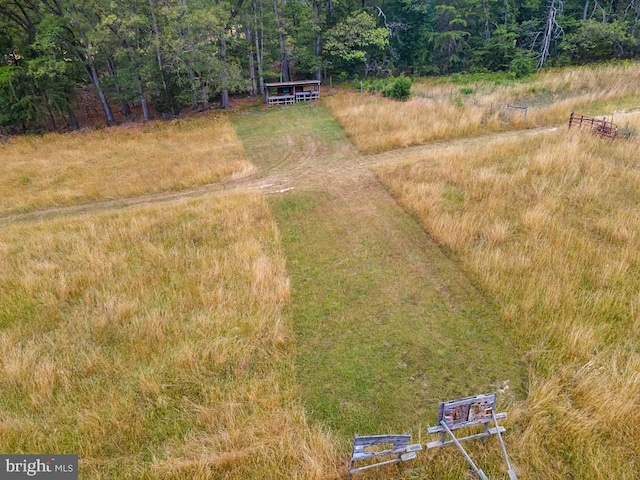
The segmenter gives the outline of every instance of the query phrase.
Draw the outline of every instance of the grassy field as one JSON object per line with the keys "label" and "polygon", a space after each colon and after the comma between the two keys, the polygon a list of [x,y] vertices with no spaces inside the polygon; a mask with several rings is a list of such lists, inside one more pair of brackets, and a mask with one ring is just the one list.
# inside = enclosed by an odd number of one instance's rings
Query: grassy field
{"label": "grassy field", "polygon": [[[455,79],[457,83],[429,82],[413,86],[417,99],[399,104],[355,93],[331,97],[323,104],[244,110],[230,116],[205,115],[185,121],[114,128],[69,135],[19,138],[0,146],[0,420],[1,453],[79,453],[82,479],[323,479],[343,477],[353,435],[410,432],[422,443],[428,441],[425,428],[434,423],[438,401],[495,390],[509,416],[505,441],[519,478],[636,479],[638,473],[640,373],[640,264],[638,139],[610,142],[564,128],[517,136],[503,131],[564,123],[570,109],[602,114],[639,105],[637,81],[637,64],[556,71],[504,85]],[[458,451],[422,452],[416,461],[359,476],[362,480],[467,478],[470,471]],[[468,447],[489,478],[507,477],[496,440]],[[492,98],[530,104],[529,120],[486,120]],[[390,141],[424,116],[426,104],[433,118],[447,119],[444,107],[456,109],[441,131]],[[135,206],[133,196],[181,190],[183,198]],[[189,189],[223,180],[229,188],[189,198]],[[49,215],[46,208],[85,203],[83,214]],[[640,129],[640,115],[614,115],[619,125]],[[360,154],[436,139],[441,142],[374,155]],[[483,107],[476,124],[465,127],[460,113]],[[91,203],[113,198],[125,200],[118,208]],[[24,218],[12,214],[40,209],[42,216]],[[406,109],[420,104],[413,118]],[[462,134],[453,127],[456,114]]]}
{"label": "grassy field", "polygon": [[[522,478],[571,479],[637,478],[640,443],[640,419],[637,400],[640,396],[640,371],[638,302],[640,254],[637,227],[640,216],[640,177],[637,153],[639,140],[607,142],[585,133],[562,129],[541,137],[477,141],[447,149],[435,149],[409,159],[401,166],[380,166],[376,173],[403,206],[417,215],[433,237],[458,255],[500,307],[501,315],[515,331],[530,367],[530,383],[527,401],[518,408],[515,436],[510,447]],[[640,127],[640,116],[628,118],[630,126]]]}
{"label": "grassy field", "polygon": [[[262,194],[239,191],[139,207],[92,210],[92,204],[85,204],[84,215],[46,216],[13,222],[9,215],[0,230],[0,451],[15,453],[78,453],[81,478],[226,478],[325,478],[335,471],[339,455],[330,434],[309,425],[298,395],[292,356],[293,336],[282,310],[289,300],[289,284],[276,226]],[[0,198],[3,214],[44,206],[61,206],[88,201],[175,189],[246,175],[254,170],[226,117],[209,115],[191,120],[62,135],[17,138],[2,146],[3,189]]]}
{"label": "grassy field", "polygon": [[30,225],[5,226],[0,232],[0,451],[16,453],[76,453],[80,455],[81,478],[226,478],[323,478],[333,469],[336,455],[328,436],[308,425],[297,398],[291,358],[292,338],[282,310],[289,297],[289,283],[279,246],[277,229],[265,200],[259,194],[233,194],[222,197],[56,220]]}
{"label": "grassy field", "polygon": [[[461,138],[511,130],[554,126],[567,123],[572,110],[589,115],[612,115],[614,111],[637,106],[640,102],[640,84],[632,80],[640,76],[640,63],[630,63],[618,65],[605,65],[566,69],[549,70],[524,80],[486,79],[462,76],[446,79],[419,80],[412,87],[413,96],[409,101],[401,102],[366,94],[342,93],[329,98],[328,103],[336,117],[358,149],[364,152],[377,152],[444,139]],[[526,119],[523,110],[506,110],[507,104],[529,107]]]}
{"label": "grassy field", "polygon": [[226,117],[212,114],[202,117],[165,123],[152,123],[145,125],[131,125],[65,135],[54,134],[18,137],[0,146],[0,216],[45,207],[77,204],[91,201],[124,198],[150,193],[178,190],[219,181],[224,178],[245,175],[251,172],[252,166],[246,157],[234,131]]}

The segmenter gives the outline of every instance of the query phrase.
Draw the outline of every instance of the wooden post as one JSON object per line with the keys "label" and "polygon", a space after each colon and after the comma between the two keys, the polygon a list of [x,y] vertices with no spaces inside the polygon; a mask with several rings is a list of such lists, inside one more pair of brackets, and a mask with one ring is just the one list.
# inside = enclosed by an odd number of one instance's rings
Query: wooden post
{"label": "wooden post", "polygon": [[519,109],[524,111],[524,119],[526,123],[528,112],[528,105],[516,105],[506,104],[507,113],[506,118],[506,122],[510,124],[510,113],[512,109]]}

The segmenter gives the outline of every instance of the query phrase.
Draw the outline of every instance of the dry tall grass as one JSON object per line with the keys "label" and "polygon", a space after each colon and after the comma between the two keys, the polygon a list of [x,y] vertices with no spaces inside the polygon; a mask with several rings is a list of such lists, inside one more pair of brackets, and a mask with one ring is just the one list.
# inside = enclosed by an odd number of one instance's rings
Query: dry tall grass
{"label": "dry tall grass", "polygon": [[[415,212],[437,240],[458,254],[500,306],[506,324],[526,351],[530,370],[529,397],[512,415],[514,422],[506,441],[521,478],[638,479],[640,442],[640,316],[639,312],[640,270],[640,168],[637,140],[609,142],[584,133],[561,129],[544,137],[472,142],[452,149],[436,151],[398,167],[379,167],[377,174],[405,206]],[[640,117],[633,118],[629,125],[640,128]]]}
{"label": "dry tall grass", "polygon": [[298,401],[291,359],[292,340],[282,309],[290,293],[276,226],[261,195],[237,193],[225,196],[45,222],[34,225],[13,225],[0,228],[0,451],[15,453],[76,453],[80,455],[81,478],[182,479],[224,478],[229,479],[324,479],[334,475],[336,453],[327,434],[308,426]]}
{"label": "dry tall grass", "polygon": [[[412,88],[413,97],[405,103],[383,98],[344,92],[328,98],[327,103],[354,143],[361,151],[376,152],[439,140],[464,137],[509,130],[539,127],[566,123],[572,110],[590,114],[609,112],[622,107],[640,104],[640,84],[633,80],[640,76],[640,63],[549,70],[524,81],[498,84],[489,82],[479,82],[463,85],[437,80],[427,80],[416,82]],[[513,110],[507,113],[506,104],[530,106],[526,118],[523,110]]]}
{"label": "dry tall grass", "polygon": [[0,146],[0,215],[47,206],[67,205],[90,201],[128,197],[147,193],[174,190],[212,183],[232,175],[238,176],[250,172],[253,167],[244,154],[242,146],[227,118],[210,114],[196,119],[175,121],[170,123],[151,123],[145,126],[124,126],[95,131],[85,131],[67,135],[49,134],[41,137],[31,136],[18,137]]}

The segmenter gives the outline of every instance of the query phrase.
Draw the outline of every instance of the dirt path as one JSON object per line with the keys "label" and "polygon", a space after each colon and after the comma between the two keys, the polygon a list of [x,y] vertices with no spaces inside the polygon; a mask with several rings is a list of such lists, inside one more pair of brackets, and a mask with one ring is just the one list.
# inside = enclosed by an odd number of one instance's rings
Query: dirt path
{"label": "dirt path", "polygon": [[[371,176],[370,167],[377,164],[405,162],[438,148],[486,141],[491,138],[506,138],[524,134],[535,135],[554,130],[548,128],[531,130],[524,132],[508,132],[482,137],[460,139],[395,150],[373,155],[362,155],[348,142],[334,140],[328,143],[319,140],[324,137],[321,124],[319,130],[302,137],[296,132],[277,132],[283,139],[274,156],[273,144],[268,151],[254,148],[252,158],[261,165],[257,171],[245,177],[235,177],[217,183],[179,191],[155,193],[133,197],[91,202],[76,205],[51,207],[0,217],[0,226],[21,222],[40,221],[57,217],[117,209],[140,205],[167,202],[185,198],[194,198],[205,195],[237,189],[256,189],[268,194],[278,194],[301,188],[313,188],[319,186],[348,194],[350,190],[348,184]],[[343,135],[341,131],[335,132],[331,135]],[[324,127],[328,126],[325,118]]]}
{"label": "dirt path", "polygon": [[[424,145],[399,149],[372,155],[362,155],[349,143],[336,146],[336,141],[327,143],[318,139],[324,136],[323,127],[331,131],[332,135],[340,137],[342,132],[335,132],[336,126],[323,119],[319,128],[308,137],[302,138],[298,129],[294,125],[290,131],[277,133],[284,139],[278,148],[281,153],[274,158],[267,159],[273,150],[254,153],[253,158],[260,162],[260,169],[246,177],[228,179],[222,182],[174,192],[164,192],[126,198],[92,202],[76,205],[44,208],[25,213],[11,214],[0,218],[0,226],[18,222],[40,221],[61,216],[80,214],[139,205],[166,202],[184,198],[191,198],[234,189],[258,189],[267,194],[277,194],[317,184],[347,192],[342,186],[351,179],[357,181],[358,177],[369,175],[369,168],[375,165],[407,162],[425,156],[428,152],[445,147],[484,142],[493,139],[538,135],[554,131],[559,127],[550,127],[519,131],[505,132],[476,137],[434,142]],[[637,114],[640,109],[613,112],[616,120]],[[251,113],[240,113],[239,117]],[[308,105],[312,110],[315,105]]]}

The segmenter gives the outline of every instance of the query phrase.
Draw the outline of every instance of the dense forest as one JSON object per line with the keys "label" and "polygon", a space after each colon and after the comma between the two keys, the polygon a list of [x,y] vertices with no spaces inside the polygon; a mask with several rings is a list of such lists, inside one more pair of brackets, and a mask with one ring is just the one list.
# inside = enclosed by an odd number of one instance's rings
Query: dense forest
{"label": "dense forest", "polygon": [[393,76],[402,73],[414,76],[448,74],[459,72],[505,71],[516,77],[550,65],[592,62],[615,58],[632,58],[640,55],[640,0],[98,0],[0,0],[0,129],[6,133],[79,127],[76,113],[78,93],[89,87],[97,95],[106,126],[116,123],[115,108],[126,118],[135,106],[141,118],[148,119],[156,115],[174,116],[187,109],[207,109],[212,106],[229,107],[229,94],[246,93],[260,96],[265,82],[294,79],[338,79]]}

